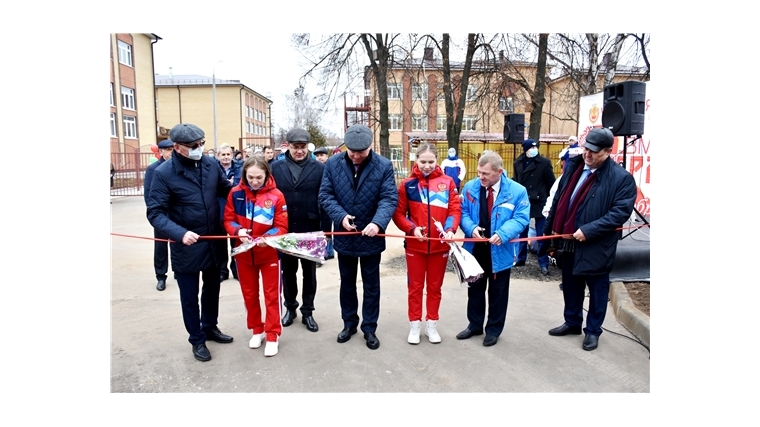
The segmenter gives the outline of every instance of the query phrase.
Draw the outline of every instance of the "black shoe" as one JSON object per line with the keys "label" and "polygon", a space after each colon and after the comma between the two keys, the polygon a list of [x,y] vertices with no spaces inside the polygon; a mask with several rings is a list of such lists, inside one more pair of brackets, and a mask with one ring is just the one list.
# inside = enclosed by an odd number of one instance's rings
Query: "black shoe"
{"label": "black shoe", "polygon": [[585,350],[590,351],[596,349],[598,346],[598,336],[596,335],[589,334],[585,336],[582,347]]}
{"label": "black shoe", "polygon": [[374,333],[365,333],[364,336],[366,343],[367,347],[373,350],[378,349],[380,345],[380,341]]}
{"label": "black shoe", "polygon": [[339,334],[337,338],[337,342],[340,343],[344,343],[351,339],[351,335],[358,333],[356,328],[344,328]]}
{"label": "black shoe", "polygon": [[525,266],[525,261],[519,261],[517,262],[516,262],[514,266],[517,267],[521,266]]}
{"label": "black shoe", "polygon": [[563,290],[563,284],[561,283],[559,283],[559,289],[562,290]]}
{"label": "black shoe", "polygon": [[209,351],[205,343],[201,343],[193,346],[193,353],[195,358],[200,361],[205,362],[211,360],[211,356]]}
{"label": "black shoe", "polygon": [[541,270],[542,274],[547,275],[549,274],[549,271],[547,267],[541,267]]}
{"label": "black shoe", "polygon": [[227,335],[222,333],[217,327],[213,327],[215,328],[203,331],[206,335],[207,340],[211,340],[220,343],[229,343],[233,342],[233,337]]}
{"label": "black shoe", "polygon": [[486,335],[486,336],[483,342],[483,346],[487,346],[486,347],[495,345],[497,343],[498,337],[496,336]]}
{"label": "black shoe", "polygon": [[320,268],[324,265],[321,263],[317,262],[316,264],[316,268]]}
{"label": "black shoe", "polygon": [[157,290],[160,291],[164,291],[166,287],[166,282],[163,278],[162,280],[158,280],[156,287]]}
{"label": "black shoe", "polygon": [[326,260],[334,259],[334,255],[330,256],[326,256],[325,259]]}
{"label": "black shoe", "polygon": [[460,340],[468,339],[472,337],[473,336],[481,335],[483,334],[482,330],[481,332],[473,332],[467,328],[455,336],[457,337],[456,338]]}
{"label": "black shoe", "polygon": [[582,333],[581,327],[572,327],[564,323],[560,326],[549,330],[549,334],[553,336],[578,335]]}
{"label": "black shoe", "polygon": [[282,319],[282,325],[283,327],[287,327],[291,325],[297,316],[295,310],[293,310],[287,309],[285,314]]}
{"label": "black shoe", "polygon": [[220,282],[222,282],[229,279],[229,275],[227,274],[220,274]]}
{"label": "black shoe", "polygon": [[312,332],[317,332],[318,330],[318,325],[314,319],[313,316],[309,315],[310,316],[303,316],[302,319],[302,324],[306,325],[307,329]]}

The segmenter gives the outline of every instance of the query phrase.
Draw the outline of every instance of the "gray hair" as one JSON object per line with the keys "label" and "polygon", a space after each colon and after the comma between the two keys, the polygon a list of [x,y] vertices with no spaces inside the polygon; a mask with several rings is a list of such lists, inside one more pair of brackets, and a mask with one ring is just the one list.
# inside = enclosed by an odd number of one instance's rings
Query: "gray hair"
{"label": "gray hair", "polygon": [[500,155],[493,151],[485,151],[478,161],[478,166],[484,166],[489,163],[494,170],[498,170],[503,168],[503,161]]}

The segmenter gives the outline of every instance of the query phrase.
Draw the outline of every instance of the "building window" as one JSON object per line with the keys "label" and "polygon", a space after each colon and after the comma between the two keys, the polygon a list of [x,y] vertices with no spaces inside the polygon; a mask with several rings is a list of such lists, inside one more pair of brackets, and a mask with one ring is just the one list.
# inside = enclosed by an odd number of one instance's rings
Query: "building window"
{"label": "building window", "polygon": [[113,83],[110,83],[110,104],[111,106],[115,106],[114,101],[114,87]]}
{"label": "building window", "polygon": [[127,65],[131,67],[132,65],[132,52],[131,45],[119,40],[118,43],[118,51],[119,63]]}
{"label": "building window", "polygon": [[412,118],[412,130],[415,131],[427,131],[427,117],[423,115],[413,115]]}
{"label": "building window", "polygon": [[467,88],[466,97],[466,101],[475,101],[477,98],[477,85],[475,85],[469,84]]}
{"label": "building window", "polygon": [[412,83],[412,100],[427,100],[427,84],[422,84]]}
{"label": "building window", "polygon": [[467,116],[463,117],[462,126],[462,130],[465,131],[469,130],[473,131],[477,130],[476,127],[477,119],[476,117],[468,116],[470,117]]}
{"label": "building window", "polygon": [[247,118],[250,117],[249,112],[249,106],[246,106],[245,109],[245,115]]}
{"label": "building window", "polygon": [[126,114],[123,118],[124,126],[124,137],[126,138],[137,139],[136,122],[136,117],[132,116],[126,116]]}
{"label": "building window", "polygon": [[111,112],[110,117],[111,137],[117,137],[116,120],[116,114]]}
{"label": "building window", "polygon": [[122,107],[126,109],[135,110],[135,105],[134,90],[130,88],[125,87],[121,86],[122,103]]}
{"label": "building window", "polygon": [[388,99],[402,99],[403,95],[403,89],[401,85],[399,84],[389,84],[387,85],[388,93]]}
{"label": "building window", "polygon": [[437,90],[437,100],[441,101],[445,100],[445,92],[443,86],[444,85],[438,85]]}
{"label": "building window", "polygon": [[446,129],[446,116],[438,116],[436,122],[436,130],[439,131],[445,131]]}
{"label": "building window", "polygon": [[389,130],[402,130],[403,122],[403,116],[400,114],[390,114],[389,117]]}
{"label": "building window", "polygon": [[499,100],[499,110],[502,111],[510,111],[510,112],[514,110],[513,103],[513,98],[511,97],[500,97]]}

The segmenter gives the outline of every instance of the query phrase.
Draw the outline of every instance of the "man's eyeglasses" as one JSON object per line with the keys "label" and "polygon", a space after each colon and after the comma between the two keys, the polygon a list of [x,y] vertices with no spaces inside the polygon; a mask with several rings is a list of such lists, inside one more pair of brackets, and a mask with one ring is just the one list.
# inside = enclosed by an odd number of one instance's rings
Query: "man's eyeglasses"
{"label": "man's eyeglasses", "polygon": [[181,143],[180,144],[184,146],[190,148],[188,149],[194,150],[205,145],[205,140],[201,140],[201,141],[196,142],[192,145]]}

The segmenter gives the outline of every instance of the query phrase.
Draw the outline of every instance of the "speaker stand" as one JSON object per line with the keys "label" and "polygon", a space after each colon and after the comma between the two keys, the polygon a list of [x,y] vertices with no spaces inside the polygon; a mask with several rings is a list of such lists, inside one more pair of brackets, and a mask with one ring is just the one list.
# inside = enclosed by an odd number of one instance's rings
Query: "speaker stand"
{"label": "speaker stand", "polygon": [[[628,136],[624,135],[623,137],[624,141],[623,157],[623,161],[621,166],[627,171],[627,147],[632,144],[637,140],[642,138],[642,135],[635,135],[635,138],[629,142],[625,141]],[[637,215],[641,221],[648,225],[649,223],[636,207],[634,203],[633,210]],[[619,241],[629,236],[639,229],[640,227],[630,231],[624,236],[620,237]]]}

